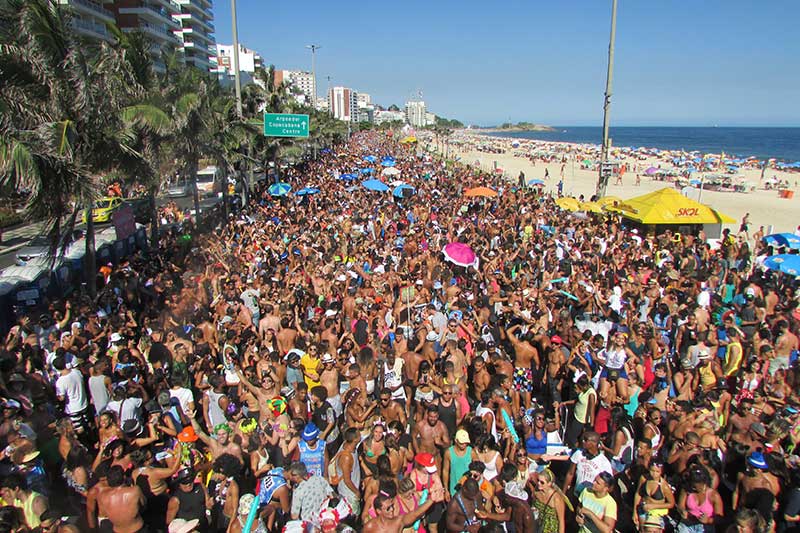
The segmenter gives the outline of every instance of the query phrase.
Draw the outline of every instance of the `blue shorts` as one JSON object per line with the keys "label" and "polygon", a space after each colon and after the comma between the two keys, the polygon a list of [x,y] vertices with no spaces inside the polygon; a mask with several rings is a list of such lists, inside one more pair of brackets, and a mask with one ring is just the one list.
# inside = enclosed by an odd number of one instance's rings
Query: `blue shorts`
{"label": "blue shorts", "polygon": [[613,369],[603,368],[599,378],[603,379],[604,378],[612,381],[616,381],[616,379],[629,379],[624,367],[620,369]]}

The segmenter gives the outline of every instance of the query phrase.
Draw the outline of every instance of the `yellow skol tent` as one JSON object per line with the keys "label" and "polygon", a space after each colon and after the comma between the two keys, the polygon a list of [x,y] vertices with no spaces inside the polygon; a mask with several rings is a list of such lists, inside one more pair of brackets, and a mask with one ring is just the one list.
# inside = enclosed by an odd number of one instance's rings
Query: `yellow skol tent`
{"label": "yellow skol tent", "polygon": [[402,144],[407,144],[416,143],[418,139],[414,136],[408,136],[406,137],[405,137],[399,141]]}
{"label": "yellow skol tent", "polygon": [[562,197],[555,201],[556,205],[562,209],[569,211],[579,211],[581,208],[581,202],[574,198],[570,197]]}
{"label": "yellow skol tent", "polygon": [[676,190],[672,188],[665,188],[618,203],[615,207],[608,206],[607,210],[619,213],[626,218],[633,220],[642,224],[707,224],[736,223],[734,219],[710,207],[683,196]]}

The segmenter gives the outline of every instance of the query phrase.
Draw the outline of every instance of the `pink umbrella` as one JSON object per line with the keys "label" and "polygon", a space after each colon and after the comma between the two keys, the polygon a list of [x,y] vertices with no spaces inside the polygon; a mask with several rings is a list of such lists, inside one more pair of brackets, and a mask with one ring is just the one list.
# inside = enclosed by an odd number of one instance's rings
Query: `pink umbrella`
{"label": "pink umbrella", "polygon": [[478,263],[478,259],[474,251],[466,244],[458,242],[453,242],[446,245],[443,249],[445,259],[457,265],[465,267],[474,266],[477,268]]}

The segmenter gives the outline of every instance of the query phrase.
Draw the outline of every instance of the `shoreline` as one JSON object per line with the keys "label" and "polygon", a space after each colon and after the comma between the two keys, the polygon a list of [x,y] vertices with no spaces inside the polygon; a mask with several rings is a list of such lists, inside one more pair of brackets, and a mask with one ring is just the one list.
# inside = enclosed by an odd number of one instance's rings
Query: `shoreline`
{"label": "shoreline", "polygon": [[[465,136],[478,136],[514,140],[521,143],[560,143],[601,148],[601,143],[594,141],[570,141],[555,139],[537,139],[522,137],[514,137],[496,134],[506,133],[515,134],[529,132],[564,133],[569,130],[559,127],[552,127],[548,130],[525,129],[521,130],[480,129],[461,129],[456,131]],[[781,157],[747,154],[722,149],[721,151],[728,159],[747,160],[756,160],[760,162],[769,162],[776,167],[781,164],[790,169],[800,170],[800,167],[791,165],[800,163],[800,153],[789,157]],[[717,152],[702,149],[666,148],[655,146],[648,146],[638,143],[634,146],[627,144],[612,145],[611,150],[646,150],[650,152],[667,152],[694,156],[699,155],[721,155]],[[657,126],[632,126],[623,128],[630,129],[718,129],[723,130],[727,128],[669,126],[665,127]],[[800,127],[777,127],[773,129],[788,129],[800,131]],[[596,126],[574,126],[570,128],[600,128]],[[769,129],[767,128],[755,127],[751,129]],[[729,129],[748,129],[730,127]]]}
{"label": "shoreline", "polygon": [[[743,217],[749,213],[750,235],[763,225],[766,231],[771,225],[774,232],[795,232],[800,222],[800,172],[770,168],[763,172],[756,164],[756,160],[748,160],[733,174],[721,175],[720,168],[688,175],[685,167],[673,165],[672,156],[676,151],[614,147],[614,158],[628,168],[620,183],[613,176],[609,181],[606,194],[627,199],[668,187],[682,189],[680,180],[687,185],[688,179],[697,179],[705,183],[702,192],[697,188],[690,190],[692,197],[737,220],[736,224],[726,225],[736,232]],[[584,197],[587,201],[595,192],[598,175],[597,164],[601,149],[599,145],[558,141],[547,141],[487,135],[470,130],[459,130],[450,139],[449,150],[462,163],[480,168],[485,171],[501,173],[512,183],[516,184],[520,172],[524,173],[526,182],[536,179],[544,181],[542,188],[545,193],[557,195],[560,180],[564,196]],[[721,177],[743,187],[746,192],[706,189],[705,184]],[[793,192],[795,198],[781,198],[773,182]],[[519,142],[518,147],[511,147],[512,142]]]}

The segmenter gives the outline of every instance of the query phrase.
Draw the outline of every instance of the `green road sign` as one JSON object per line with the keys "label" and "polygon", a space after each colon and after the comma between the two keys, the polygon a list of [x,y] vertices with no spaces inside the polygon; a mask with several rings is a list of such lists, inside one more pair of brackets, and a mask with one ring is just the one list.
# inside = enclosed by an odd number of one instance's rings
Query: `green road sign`
{"label": "green road sign", "polygon": [[286,114],[264,113],[264,135],[272,137],[309,137],[309,115],[303,114]]}

